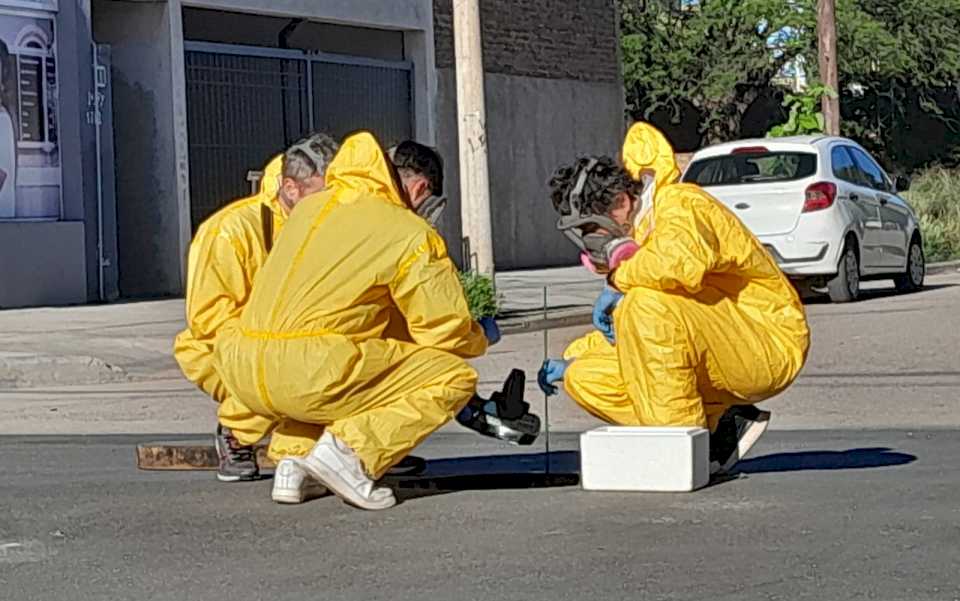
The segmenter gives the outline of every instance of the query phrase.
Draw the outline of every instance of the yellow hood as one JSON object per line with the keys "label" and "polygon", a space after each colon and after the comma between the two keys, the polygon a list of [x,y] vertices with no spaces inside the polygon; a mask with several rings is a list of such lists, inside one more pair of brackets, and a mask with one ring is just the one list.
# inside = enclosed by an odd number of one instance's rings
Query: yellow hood
{"label": "yellow hood", "polygon": [[278,195],[282,170],[282,161],[283,155],[281,154],[274,157],[264,168],[262,177],[260,183],[260,194],[270,201]]}
{"label": "yellow hood", "polygon": [[648,170],[653,171],[657,190],[668,184],[677,183],[680,173],[672,146],[658,129],[647,123],[640,122],[635,124],[630,128],[624,141],[621,158],[624,166],[634,179],[640,180],[642,172]]}
{"label": "yellow hood", "polygon": [[[326,183],[329,188],[337,188],[354,192],[363,195],[370,195],[378,197],[405,208],[409,207],[398,183],[393,174],[393,168],[386,155],[372,134],[366,132],[361,132],[347,138],[342,144],[339,151],[330,163],[326,173]],[[345,197],[340,202],[349,202]]]}

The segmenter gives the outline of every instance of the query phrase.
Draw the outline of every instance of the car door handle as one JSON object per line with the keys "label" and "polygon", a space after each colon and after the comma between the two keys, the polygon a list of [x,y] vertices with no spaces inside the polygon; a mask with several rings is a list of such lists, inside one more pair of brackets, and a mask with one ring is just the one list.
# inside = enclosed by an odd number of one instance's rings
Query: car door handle
{"label": "car door handle", "polygon": [[735,205],[735,208],[741,210],[749,209],[750,205],[746,203],[739,203]]}
{"label": "car door handle", "polygon": [[849,196],[850,200],[856,202],[860,200],[860,196],[859,195],[855,193],[851,193]]}
{"label": "car door handle", "polygon": [[880,197],[879,200],[880,205],[887,205],[889,201],[890,200],[884,197]]}

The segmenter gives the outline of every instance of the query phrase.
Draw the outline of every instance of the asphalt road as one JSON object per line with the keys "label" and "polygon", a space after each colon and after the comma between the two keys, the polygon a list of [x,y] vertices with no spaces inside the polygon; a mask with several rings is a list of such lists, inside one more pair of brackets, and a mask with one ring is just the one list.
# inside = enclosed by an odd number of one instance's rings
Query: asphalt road
{"label": "asphalt road", "polygon": [[[134,467],[136,442],[171,438],[170,432],[211,432],[211,407],[182,381],[158,379],[64,388],[46,387],[0,391],[0,518],[0,600],[161,599],[501,599],[558,600],[606,599],[960,600],[960,394],[960,275],[932,277],[927,291],[901,297],[881,288],[854,305],[809,304],[814,344],[805,370],[791,390],[766,404],[775,413],[772,428],[735,478],[691,494],[592,494],[579,489],[576,432],[596,423],[561,396],[550,403],[552,477],[544,477],[545,436],[524,455],[451,427],[417,451],[433,459],[426,477],[391,482],[404,503],[386,512],[364,513],[327,497],[296,507],[278,507],[269,500],[270,481],[225,486],[207,472],[140,472]],[[542,354],[542,334],[511,335],[478,365],[486,391],[514,366],[533,372]],[[145,339],[135,327],[123,332],[133,359],[164,357],[170,326],[147,325],[161,329]],[[584,328],[571,328],[550,333],[550,354],[555,354]],[[143,361],[144,373],[166,374],[170,365]]]}
{"label": "asphalt road", "polygon": [[131,437],[7,437],[0,442],[0,597],[11,600],[68,601],[86,600],[327,599],[522,599],[551,601],[592,599],[885,600],[933,601],[960,599],[960,507],[958,503],[960,439],[956,430],[836,432],[822,431],[772,432],[743,464],[741,476],[689,494],[617,494],[584,492],[577,487],[576,437],[555,436],[550,482],[543,475],[543,456],[488,456],[511,451],[469,435],[433,438],[421,451],[430,458],[430,477],[394,482],[404,503],[389,511],[369,513],[350,508],[331,497],[298,506],[275,506],[269,499],[270,483],[220,484],[208,473],[143,473],[134,468]]}

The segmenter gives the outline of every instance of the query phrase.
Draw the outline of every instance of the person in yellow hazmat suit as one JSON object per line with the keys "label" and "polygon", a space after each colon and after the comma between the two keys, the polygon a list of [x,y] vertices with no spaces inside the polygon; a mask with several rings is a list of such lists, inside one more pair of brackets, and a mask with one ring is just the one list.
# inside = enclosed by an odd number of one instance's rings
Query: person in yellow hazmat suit
{"label": "person in yellow hazmat suit", "polygon": [[581,261],[593,271],[606,274],[608,283],[594,309],[595,331],[569,345],[562,359],[546,360],[538,376],[540,386],[548,394],[556,393],[555,383],[561,380],[567,393],[589,413],[609,423],[636,426],[700,426],[711,430],[711,466],[714,472],[730,469],[764,431],[770,416],[753,405],[783,391],[795,380],[806,359],[810,338],[805,312],[796,291],[765,249],[736,216],[698,186],[680,183],[673,150],[661,132],[647,123],[637,123],[629,131],[622,150],[622,165],[608,157],[583,157],[573,166],[559,169],[550,183],[553,205],[561,216],[557,226],[582,250]]}
{"label": "person in yellow hazmat suit", "polygon": [[[301,198],[323,188],[326,167],[339,146],[334,139],[325,134],[318,133],[300,140],[284,153],[276,157],[265,167],[259,193],[233,202],[216,212],[200,225],[189,249],[186,294],[186,329],[177,336],[174,343],[174,355],[185,376],[219,404],[229,395],[213,364],[214,341],[226,322],[237,318],[249,297],[253,282],[292,209]],[[217,476],[221,481],[256,480],[259,471],[253,450],[238,443],[227,428],[218,427],[215,439],[219,460]]]}
{"label": "person in yellow hazmat suit", "polygon": [[[414,212],[396,169],[372,135],[362,132],[347,138],[326,171],[326,189],[301,201],[259,275],[239,319],[218,336],[215,350],[219,372],[231,394],[219,408],[219,419],[244,445],[252,445],[271,433],[269,455],[278,462],[272,496],[276,502],[297,503],[304,499],[306,481],[315,480],[353,506],[372,510],[390,508],[396,501],[391,489],[376,486],[374,482],[468,403],[476,390],[477,374],[464,360],[485,354],[489,338],[484,326],[472,320],[457,272],[442,239],[430,224]],[[402,315],[410,341],[385,337],[392,315]]]}

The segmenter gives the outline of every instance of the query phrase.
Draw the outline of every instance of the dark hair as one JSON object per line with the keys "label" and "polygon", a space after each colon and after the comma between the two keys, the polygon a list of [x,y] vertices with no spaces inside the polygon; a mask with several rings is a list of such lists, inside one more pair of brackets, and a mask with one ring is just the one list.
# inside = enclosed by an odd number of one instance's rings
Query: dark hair
{"label": "dark hair", "polygon": [[413,174],[420,175],[426,178],[433,194],[437,196],[442,195],[443,187],[443,161],[437,150],[411,140],[406,140],[397,145],[394,149],[392,159],[393,163],[401,175]]}
{"label": "dark hair", "polygon": [[555,210],[562,215],[570,214],[569,191],[576,185],[581,173],[587,169],[590,160],[596,160],[596,164],[588,171],[582,193],[583,202],[581,211],[596,215],[607,215],[614,206],[618,197],[624,192],[637,197],[642,191],[642,184],[634,180],[629,174],[615,159],[606,156],[580,157],[573,165],[558,168],[548,183],[551,189],[551,199]]}

